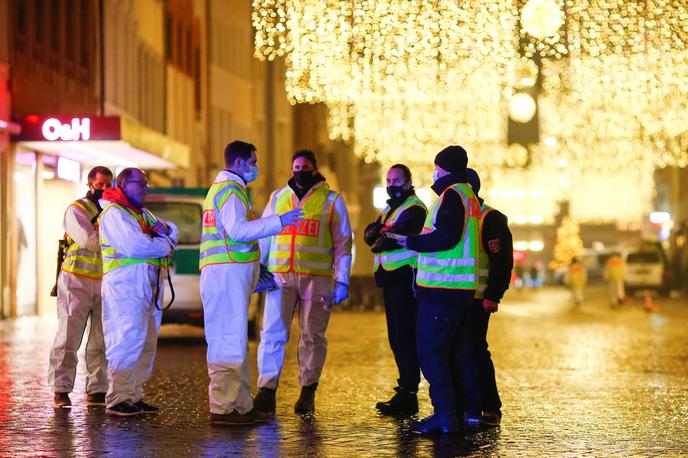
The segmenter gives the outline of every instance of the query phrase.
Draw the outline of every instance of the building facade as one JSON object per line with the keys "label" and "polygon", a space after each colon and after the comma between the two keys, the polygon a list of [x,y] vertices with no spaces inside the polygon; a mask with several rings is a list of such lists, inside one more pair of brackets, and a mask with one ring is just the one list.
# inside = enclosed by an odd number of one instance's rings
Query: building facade
{"label": "building facade", "polygon": [[[350,146],[328,140],[322,106],[292,107],[284,91],[284,62],[261,62],[254,58],[250,1],[237,0],[0,0],[0,237],[1,317],[54,313],[54,299],[48,295],[55,279],[57,241],[62,237],[61,221],[67,204],[85,192],[86,175],[93,165],[109,165],[115,173],[128,165],[145,169],[154,186],[207,187],[223,165],[223,147],[236,138],[255,143],[259,152],[260,178],[251,186],[255,210],[260,213],[271,191],[285,184],[289,177],[291,155],[297,147],[315,149],[331,187],[343,191],[354,223],[357,257],[354,274],[371,275],[371,263],[358,229],[373,215],[370,190],[379,177],[364,173]],[[359,187],[359,179],[372,182]]]}

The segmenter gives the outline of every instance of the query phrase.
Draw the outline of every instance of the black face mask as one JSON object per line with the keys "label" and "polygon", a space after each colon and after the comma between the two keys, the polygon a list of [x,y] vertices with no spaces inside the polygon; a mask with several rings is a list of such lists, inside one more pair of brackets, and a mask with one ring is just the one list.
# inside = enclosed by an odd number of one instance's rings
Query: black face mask
{"label": "black face mask", "polygon": [[307,185],[312,181],[314,174],[313,170],[303,170],[299,171],[293,171],[293,177],[295,181],[298,186],[303,187]]}
{"label": "black face mask", "polygon": [[104,189],[94,189],[92,192],[92,194],[96,200],[98,200],[102,199],[104,191]]}
{"label": "black face mask", "polygon": [[388,186],[386,189],[388,194],[391,199],[397,199],[401,197],[406,191],[403,186]]}

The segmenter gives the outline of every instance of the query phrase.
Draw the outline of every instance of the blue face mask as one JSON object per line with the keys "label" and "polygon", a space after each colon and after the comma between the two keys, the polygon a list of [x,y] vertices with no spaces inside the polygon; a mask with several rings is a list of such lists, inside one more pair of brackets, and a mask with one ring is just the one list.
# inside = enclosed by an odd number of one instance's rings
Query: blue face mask
{"label": "blue face mask", "polygon": [[432,175],[432,177],[433,183],[437,181],[439,179],[438,172],[439,171],[435,170]]}
{"label": "blue face mask", "polygon": [[249,183],[253,181],[257,178],[259,172],[258,167],[259,166],[252,165],[254,166],[249,166],[249,171],[244,174],[244,179],[245,179],[247,183]]}

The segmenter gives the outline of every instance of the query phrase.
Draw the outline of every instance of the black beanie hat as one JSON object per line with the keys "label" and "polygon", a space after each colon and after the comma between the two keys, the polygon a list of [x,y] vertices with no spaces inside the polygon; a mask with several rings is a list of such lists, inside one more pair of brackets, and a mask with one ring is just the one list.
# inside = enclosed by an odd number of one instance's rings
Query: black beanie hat
{"label": "black beanie hat", "polygon": [[466,181],[471,187],[473,191],[476,195],[478,194],[481,186],[480,178],[478,174],[475,170],[471,168],[467,168],[465,175]]}
{"label": "black beanie hat", "polygon": [[466,151],[463,147],[456,145],[452,145],[445,148],[436,155],[434,162],[437,165],[448,172],[454,174],[461,174],[465,172],[468,160]]}

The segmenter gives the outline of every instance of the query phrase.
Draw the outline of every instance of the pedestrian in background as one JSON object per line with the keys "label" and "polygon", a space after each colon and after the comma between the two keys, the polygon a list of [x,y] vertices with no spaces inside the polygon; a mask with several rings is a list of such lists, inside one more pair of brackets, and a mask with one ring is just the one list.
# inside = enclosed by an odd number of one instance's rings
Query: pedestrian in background
{"label": "pedestrian in background", "polygon": [[284,360],[284,348],[290,337],[291,321],[297,306],[299,327],[301,331],[297,352],[301,393],[294,406],[295,414],[315,411],[315,395],[326,358],[327,346],[326,333],[332,306],[347,299],[352,259],[352,234],[347,210],[341,193],[330,190],[324,177],[318,172],[316,155],[310,150],[299,150],[292,156],[291,177],[286,186],[272,193],[263,214],[264,219],[276,214],[303,209],[304,221],[297,227],[287,228],[278,234],[260,241],[262,261],[267,261],[269,271],[275,274],[277,288],[266,293],[262,330],[258,350],[259,389],[255,401],[258,409],[267,412],[276,412],[276,393]]}
{"label": "pedestrian in background", "polygon": [[606,262],[604,273],[604,277],[608,282],[611,306],[615,307],[625,300],[624,276],[625,272],[623,261],[617,253],[613,253]]}
{"label": "pedestrian in background", "polygon": [[67,245],[57,283],[57,305],[58,327],[50,354],[49,381],[54,390],[54,407],[64,407],[72,405],[68,394],[73,390],[78,361],[77,351],[81,345],[86,328],[90,320],[89,332],[85,351],[87,404],[104,406],[107,389],[107,364],[102,325],[101,279],[103,272],[97,220],[102,210],[99,201],[104,191],[112,186],[113,174],[107,167],[97,166],[88,172],[88,192],[84,197],[71,203],[65,213],[63,223]]}
{"label": "pedestrian in background", "polygon": [[106,205],[99,219],[104,276],[102,282],[103,310],[103,327],[108,365],[109,389],[106,396],[106,414],[118,416],[129,416],[145,413],[157,413],[159,408],[144,402],[143,384],[151,377],[162,313],[162,303],[168,270],[169,257],[174,251],[178,236],[177,226],[158,217],[142,206],[149,187],[145,173],[140,169],[126,168],[117,176],[117,187],[105,190],[103,200]]}
{"label": "pedestrian in background", "polygon": [[364,238],[374,254],[374,273],[377,286],[382,288],[385,307],[389,343],[392,350],[399,374],[393,396],[390,400],[376,403],[377,410],[384,415],[411,415],[418,412],[417,390],[420,379],[420,367],[418,361],[416,339],[417,312],[418,308],[415,291],[415,280],[418,254],[399,245],[396,240],[383,236],[387,232],[403,235],[416,235],[421,232],[427,215],[427,209],[414,191],[410,169],[402,164],[395,164],[388,171],[386,177],[387,191],[389,198],[387,205],[375,222],[368,225],[364,234]]}
{"label": "pedestrian in background", "polygon": [[466,174],[467,181],[475,193],[481,205],[480,216],[480,240],[478,246],[478,286],[475,296],[475,308],[479,317],[474,341],[476,345],[475,352],[480,374],[479,374],[481,398],[481,424],[492,426],[499,425],[502,417],[501,407],[502,405],[497,388],[494,367],[488,347],[487,336],[490,314],[497,312],[499,303],[509,286],[513,265],[513,248],[512,235],[508,227],[508,218],[497,210],[485,204],[479,194],[481,183],[479,176],[475,170],[468,168]]}
{"label": "pedestrian in background", "polygon": [[[465,179],[467,152],[460,146],[449,146],[436,155],[432,189],[439,196],[428,213],[421,236],[395,236],[400,245],[419,253],[417,281],[418,307],[417,340],[421,369],[430,386],[430,394],[435,414],[412,424],[412,430],[421,434],[452,433],[458,431],[457,404],[463,407],[462,424],[471,427],[478,426],[481,411],[478,381],[479,373],[469,330],[476,328],[478,318],[474,305],[474,296],[477,288],[480,203]],[[456,386],[462,386],[461,393],[457,393]]]}
{"label": "pedestrian in background", "polygon": [[210,380],[209,389],[209,400],[212,423],[232,425],[251,425],[269,420],[268,415],[255,409],[251,395],[249,350],[248,345],[248,309],[251,295],[258,281],[260,269],[258,240],[275,234],[290,226],[298,226],[301,219],[302,209],[296,209],[254,220],[251,216],[251,206],[246,186],[257,178],[258,172],[256,148],[252,144],[237,140],[227,144],[224,153],[225,169],[219,172],[208,192],[204,204],[199,267],[201,271],[200,288],[204,312],[205,337],[208,345],[207,354],[207,363]]}
{"label": "pedestrian in background", "polygon": [[580,305],[584,299],[584,291],[587,281],[587,273],[584,267],[578,257],[574,257],[567,271],[565,281],[571,290],[575,306],[576,305]]}

